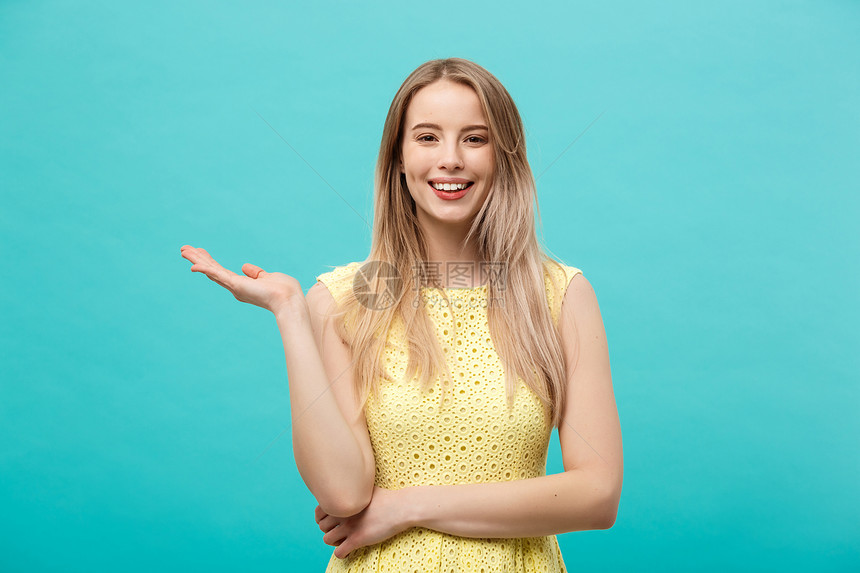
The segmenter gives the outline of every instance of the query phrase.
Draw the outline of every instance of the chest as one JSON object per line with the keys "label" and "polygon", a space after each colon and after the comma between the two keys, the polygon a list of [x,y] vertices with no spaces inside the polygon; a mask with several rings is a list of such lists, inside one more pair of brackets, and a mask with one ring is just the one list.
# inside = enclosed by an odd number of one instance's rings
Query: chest
{"label": "chest", "polygon": [[437,377],[423,390],[417,376],[408,381],[405,376],[408,354],[402,323],[394,322],[386,343],[384,365],[390,379],[380,384],[378,393],[369,397],[365,410],[371,441],[376,455],[379,475],[398,476],[392,486],[408,483],[425,482],[428,476],[434,476],[433,483],[453,483],[522,478],[539,473],[545,458],[551,427],[547,411],[537,396],[518,378],[512,402],[507,399],[503,364],[493,346],[483,309],[469,309],[461,312],[439,311],[434,321],[452,378]]}

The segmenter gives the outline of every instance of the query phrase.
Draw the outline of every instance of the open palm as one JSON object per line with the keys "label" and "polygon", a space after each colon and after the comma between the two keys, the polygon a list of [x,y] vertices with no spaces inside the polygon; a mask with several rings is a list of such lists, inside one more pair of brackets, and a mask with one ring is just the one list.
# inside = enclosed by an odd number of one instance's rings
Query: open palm
{"label": "open palm", "polygon": [[255,265],[248,263],[244,264],[241,269],[244,275],[237,274],[225,268],[213,259],[205,249],[184,245],[181,249],[181,256],[192,262],[191,271],[204,273],[207,277],[230,291],[237,300],[255,305],[277,313],[280,306],[295,296],[303,296],[301,285],[294,277],[278,272],[270,273]]}

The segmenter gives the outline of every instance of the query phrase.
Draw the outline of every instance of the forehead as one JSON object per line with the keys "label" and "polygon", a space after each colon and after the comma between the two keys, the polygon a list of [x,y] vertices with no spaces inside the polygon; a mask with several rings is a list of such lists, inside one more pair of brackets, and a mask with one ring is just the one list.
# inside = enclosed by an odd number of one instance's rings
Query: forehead
{"label": "forehead", "polygon": [[471,87],[462,84],[444,80],[439,80],[422,88],[415,93],[407,109],[406,116],[406,129],[410,129],[415,123],[432,122],[438,124],[442,127],[480,123],[486,123],[486,118],[477,95]]}

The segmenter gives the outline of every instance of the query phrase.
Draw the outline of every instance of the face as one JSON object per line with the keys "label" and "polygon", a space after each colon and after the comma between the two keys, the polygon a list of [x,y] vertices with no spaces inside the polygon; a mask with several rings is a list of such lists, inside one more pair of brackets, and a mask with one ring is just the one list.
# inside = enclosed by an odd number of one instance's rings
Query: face
{"label": "face", "polygon": [[489,192],[494,165],[494,160],[488,125],[477,95],[471,87],[445,80],[439,80],[415,92],[406,113],[403,135],[401,172],[405,174],[407,186],[416,206],[417,216],[421,224],[449,224],[461,226],[470,224],[481,207]]}

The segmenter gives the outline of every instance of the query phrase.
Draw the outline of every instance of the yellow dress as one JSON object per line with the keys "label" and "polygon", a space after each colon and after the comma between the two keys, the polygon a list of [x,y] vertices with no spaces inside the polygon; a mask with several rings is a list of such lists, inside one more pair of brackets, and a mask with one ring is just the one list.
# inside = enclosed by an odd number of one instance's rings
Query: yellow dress
{"label": "yellow dress", "polygon": [[[417,379],[404,380],[407,361],[403,320],[395,319],[386,340],[385,366],[396,382],[381,383],[378,400],[371,394],[364,409],[376,461],[375,485],[389,490],[420,485],[462,484],[516,480],[546,475],[547,450],[552,428],[547,409],[520,378],[512,410],[507,408],[503,368],[491,341],[486,315],[487,286],[445,289],[451,303],[449,307],[435,288],[422,287],[422,299],[431,317],[454,379],[453,388],[439,377],[426,393],[421,393]],[[345,560],[332,555],[325,573],[366,572],[488,572],[566,572],[556,536],[521,538],[467,538],[415,526],[378,544],[353,550]],[[582,270],[575,267],[545,263],[546,294],[553,318],[557,325],[561,302],[571,279]],[[315,277],[328,287],[336,301],[351,287],[354,275],[363,263],[353,262]],[[551,280],[560,290],[556,295]]]}

